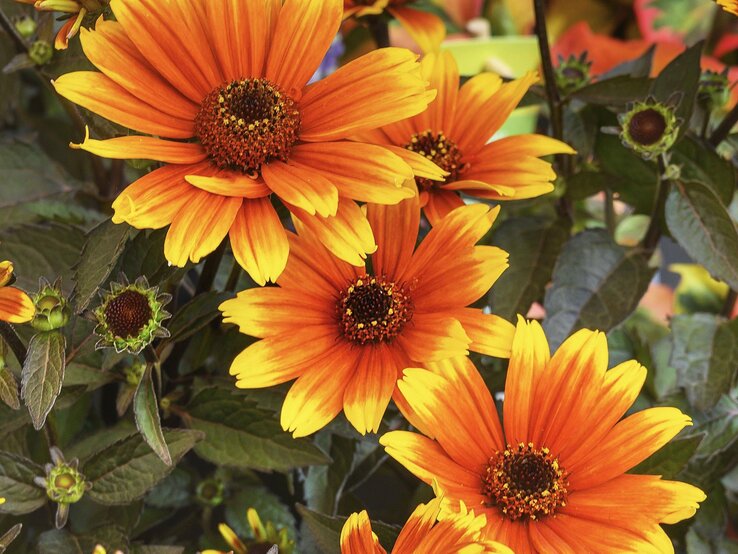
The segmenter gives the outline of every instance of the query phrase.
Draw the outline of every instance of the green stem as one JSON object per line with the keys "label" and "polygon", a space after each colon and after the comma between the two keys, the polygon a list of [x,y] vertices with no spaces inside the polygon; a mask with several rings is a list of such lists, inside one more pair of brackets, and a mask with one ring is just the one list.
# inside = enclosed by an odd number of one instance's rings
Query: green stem
{"label": "green stem", "polygon": [[195,293],[196,295],[211,290],[214,282],[222,259],[226,248],[226,241],[224,240],[215,251],[214,251],[207,257],[201,273]]}
{"label": "green stem", "polygon": [[0,320],[0,336],[10,348],[20,365],[24,364],[27,353],[27,350],[12,326],[8,323]]}
{"label": "green stem", "polygon": [[230,273],[225,287],[225,291],[235,291],[242,271],[241,267],[237,260],[234,260],[232,268]]}
{"label": "green stem", "polygon": [[722,141],[726,139],[732,129],[738,122],[738,102],[736,104],[713,132],[708,141],[713,147],[717,147]]}
{"label": "green stem", "polygon": [[650,221],[649,226],[642,242],[641,246],[647,256],[650,256],[655,250],[662,235],[661,223],[665,204],[671,186],[671,182],[662,178],[667,164],[663,158],[659,158],[658,163],[658,169],[655,199]]}
{"label": "green stem", "polygon": [[609,188],[605,188],[604,192],[605,196],[604,208],[605,224],[610,236],[614,236],[615,232],[616,223],[615,218],[614,201],[614,197],[613,192]]}
{"label": "green stem", "polygon": [[389,30],[388,22],[385,17],[381,14],[377,15],[367,16],[369,30],[378,48],[390,47]]}

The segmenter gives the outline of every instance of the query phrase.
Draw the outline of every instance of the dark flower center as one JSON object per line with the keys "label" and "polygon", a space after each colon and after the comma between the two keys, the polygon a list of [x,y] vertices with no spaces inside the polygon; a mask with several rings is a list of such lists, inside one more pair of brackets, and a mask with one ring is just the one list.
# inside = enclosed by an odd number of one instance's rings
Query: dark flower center
{"label": "dark flower center", "polygon": [[[435,134],[429,131],[413,135],[409,143],[405,144],[406,149],[413,151],[422,155],[450,174],[445,178],[445,182],[451,182],[456,180],[459,174],[465,167],[462,161],[462,154],[454,142],[446,137],[442,132]],[[417,185],[423,188],[429,189],[441,183],[439,182],[424,178],[416,178]]]}
{"label": "dark flower center", "polygon": [[221,168],[241,171],[253,177],[257,176],[263,164],[275,159],[286,161],[293,145],[298,140],[301,118],[296,103],[276,86],[265,79],[243,79],[215,89],[205,98],[195,119],[195,131],[203,147],[215,165]]}
{"label": "dark flower center", "polygon": [[628,131],[633,140],[637,143],[646,146],[651,145],[659,141],[662,137],[667,126],[667,123],[663,115],[657,109],[649,108],[634,114],[630,119]]}
{"label": "dark flower center", "polygon": [[535,520],[555,513],[558,508],[566,506],[568,480],[566,472],[559,466],[558,459],[551,457],[548,448],[537,449],[533,443],[521,444],[514,448],[508,445],[505,450],[494,454],[490,459],[482,479],[482,492],[488,499],[488,507],[496,506],[509,520],[528,519]]}
{"label": "dark flower center", "polygon": [[414,308],[413,302],[404,288],[383,279],[364,275],[349,285],[346,290],[342,291],[337,303],[337,313],[342,334],[347,339],[357,344],[376,343],[390,341],[400,334],[405,325],[412,319]]}
{"label": "dark flower center", "polygon": [[128,338],[136,336],[150,321],[153,315],[147,296],[135,290],[125,290],[110,300],[104,310],[105,322],[115,337]]}

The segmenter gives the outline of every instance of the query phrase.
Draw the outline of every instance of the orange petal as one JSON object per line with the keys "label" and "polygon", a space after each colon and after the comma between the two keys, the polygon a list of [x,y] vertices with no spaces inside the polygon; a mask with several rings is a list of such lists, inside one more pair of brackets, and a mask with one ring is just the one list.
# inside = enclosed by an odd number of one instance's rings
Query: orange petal
{"label": "orange petal", "polygon": [[396,382],[402,369],[396,365],[387,345],[381,345],[362,347],[363,353],[358,359],[356,370],[344,393],[343,404],[346,417],[356,430],[363,435],[369,432],[376,433],[379,429],[380,424],[395,387]]}
{"label": "orange petal", "polygon": [[146,136],[129,136],[100,140],[91,139],[87,135],[83,143],[70,145],[76,149],[81,149],[99,156],[114,159],[146,159],[175,164],[194,164],[207,159],[207,154],[199,144],[170,141]]}
{"label": "orange petal", "polygon": [[424,78],[429,81],[429,88],[437,90],[436,97],[426,111],[415,117],[417,129],[430,130],[435,133],[447,133],[455,120],[457,100],[459,89],[459,74],[457,65],[455,60],[449,51],[428,54],[422,59],[421,64]]}
{"label": "orange petal", "polygon": [[404,160],[403,161],[410,166],[413,172],[414,176],[439,181],[443,181],[448,172],[443,170],[430,160],[418,153],[401,146],[385,145],[383,146]]}
{"label": "orange petal", "polygon": [[388,7],[387,11],[393,15],[418,45],[422,51],[426,53],[438,51],[446,35],[445,24],[439,17],[426,11],[409,8],[402,6]]}
{"label": "orange petal", "polygon": [[274,161],[262,167],[262,176],[268,187],[284,201],[303,210],[311,215],[317,214],[322,217],[335,216],[338,208],[338,189],[319,172],[312,171],[310,167],[290,161],[289,163]]}
{"label": "orange petal", "polygon": [[327,217],[313,216],[297,207],[288,205],[293,217],[297,219],[311,235],[321,243],[335,256],[355,266],[363,268],[367,254],[373,253],[377,248],[371,228],[363,212],[354,201],[340,198],[338,205],[338,209],[335,216]]}
{"label": "orange petal", "polygon": [[5,321],[11,323],[24,323],[29,321],[35,316],[35,309],[34,304],[30,297],[24,292],[14,287],[5,286],[0,288],[0,321]]}
{"label": "orange petal", "polygon": [[292,98],[299,99],[299,93],[318,68],[336,35],[342,20],[342,0],[322,0],[318,1],[286,0],[280,12],[266,64],[265,77],[276,84]]}
{"label": "orange petal", "polygon": [[386,148],[374,145],[351,142],[331,142],[327,143],[307,143],[296,146],[291,153],[291,161],[309,168],[332,183],[337,189],[340,196],[360,201],[387,204],[394,204],[413,195],[414,191],[402,186],[406,182],[413,179],[412,169],[398,156]]}
{"label": "orange petal", "polygon": [[176,118],[193,121],[199,110],[199,105],[184,96],[152,67],[128,36],[119,22],[98,18],[94,30],[82,28],[80,38],[85,54],[92,63],[115,83],[137,98]]}
{"label": "orange petal", "polygon": [[433,188],[428,191],[428,199],[427,203],[424,207],[424,212],[430,224],[434,226],[455,209],[464,205],[464,202],[456,191],[446,190],[439,188]]}
{"label": "orange petal", "polygon": [[165,256],[172,265],[183,267],[190,261],[197,263],[203,257],[215,250],[227,234],[243,202],[241,198],[225,197],[194,189],[195,193],[189,202],[182,206],[181,210],[175,215],[166,237],[164,248]]}
{"label": "orange petal", "polygon": [[511,348],[516,328],[508,321],[493,314],[487,314],[476,308],[464,308],[453,312],[454,317],[458,319],[471,341],[469,349],[485,355],[506,358],[510,357]]}
{"label": "orange petal", "polygon": [[348,63],[329,76],[307,87],[300,105],[302,116],[301,139],[310,142],[330,141],[349,137],[414,115],[424,110],[436,92],[426,91],[426,84],[421,75],[420,67],[416,60],[417,56],[403,48],[383,48],[364,55]]}
{"label": "orange petal", "polygon": [[263,286],[268,281],[276,282],[286,266],[289,253],[289,244],[286,233],[278,216],[267,197],[259,199],[245,199],[229,231],[230,242],[235,257],[238,262],[249,274],[256,283]]}
{"label": "orange petal", "polygon": [[267,187],[262,178],[254,179],[237,171],[221,170],[209,165],[200,170],[198,174],[186,175],[185,179],[188,183],[201,190],[214,194],[225,196],[256,199],[271,195],[271,190]]}
{"label": "orange petal", "polygon": [[341,554],[386,554],[386,552],[379,543],[377,536],[373,533],[367,512],[365,510],[359,513],[352,513],[346,521],[342,529],[340,538]]}
{"label": "orange petal", "polygon": [[194,134],[194,121],[171,116],[134,96],[101,73],[90,71],[78,71],[65,74],[53,82],[56,91],[65,98],[109,120],[140,132],[171,138],[191,138]]}
{"label": "orange petal", "polygon": [[435,361],[461,356],[468,355],[468,350],[470,339],[457,319],[441,314],[421,314],[415,313],[411,322],[405,327],[396,341],[405,351],[410,359],[416,362]]}
{"label": "orange petal", "polygon": [[378,245],[377,251],[371,256],[375,275],[387,275],[390,279],[399,274],[402,269],[408,265],[415,247],[419,228],[420,212],[417,195],[392,206],[387,206],[372,204],[367,205],[367,216]]}

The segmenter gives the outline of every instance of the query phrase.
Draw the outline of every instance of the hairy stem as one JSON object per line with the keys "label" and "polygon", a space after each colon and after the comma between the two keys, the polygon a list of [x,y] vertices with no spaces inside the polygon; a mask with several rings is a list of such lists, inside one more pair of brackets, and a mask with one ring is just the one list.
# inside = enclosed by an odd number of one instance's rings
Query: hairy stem
{"label": "hairy stem", "polygon": [[13,353],[19,364],[23,365],[25,361],[27,353],[27,350],[12,326],[8,323],[0,320],[0,335]]}

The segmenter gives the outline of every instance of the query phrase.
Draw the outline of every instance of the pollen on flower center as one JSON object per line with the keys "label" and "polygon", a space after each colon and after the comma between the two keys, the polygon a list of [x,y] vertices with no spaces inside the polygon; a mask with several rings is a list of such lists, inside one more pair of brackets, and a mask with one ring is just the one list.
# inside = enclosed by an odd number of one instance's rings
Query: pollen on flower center
{"label": "pollen on flower center", "polygon": [[400,334],[405,325],[412,319],[414,308],[411,298],[403,287],[383,279],[364,275],[353,282],[342,292],[337,303],[337,313],[342,334],[348,340],[360,344],[390,341]]}
{"label": "pollen on flower center", "polygon": [[667,125],[664,115],[655,109],[651,108],[634,113],[630,120],[628,129],[631,137],[638,143],[645,146],[653,144],[659,141],[665,132]]}
{"label": "pollen on flower center", "polygon": [[205,98],[195,119],[195,130],[200,142],[214,164],[221,168],[241,171],[253,177],[257,176],[263,164],[275,159],[286,161],[293,145],[297,140],[301,122],[300,113],[295,102],[275,85],[264,79],[243,79],[215,89]]}
{"label": "pollen on flower center", "polygon": [[127,338],[135,336],[148,324],[151,319],[153,314],[147,297],[136,290],[126,290],[110,300],[105,308],[104,317],[108,327],[116,337]]}
{"label": "pollen on flower center", "polygon": [[560,466],[557,458],[551,456],[548,448],[536,448],[533,443],[520,443],[515,449],[508,444],[505,450],[495,453],[490,459],[482,479],[482,493],[486,496],[488,507],[496,506],[509,520],[528,519],[534,520],[555,514],[556,510],[566,505],[568,481],[566,472]]}
{"label": "pollen on flower center", "polygon": [[[450,182],[456,180],[459,174],[464,168],[462,161],[462,154],[454,142],[446,137],[442,132],[435,134],[429,130],[422,133],[414,134],[411,138],[410,142],[405,145],[405,148],[420,154],[424,156],[450,174],[446,178],[446,182]],[[428,189],[440,183],[429,179],[416,177],[417,184],[423,188]]]}

